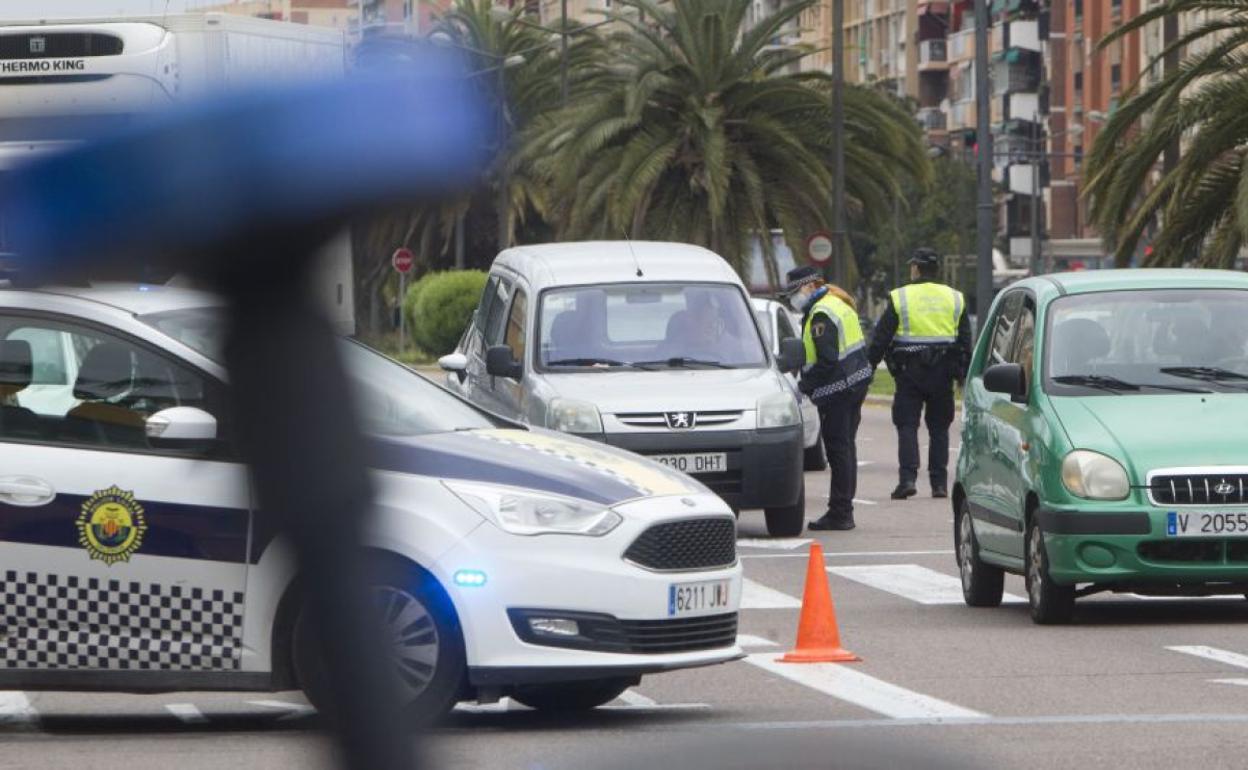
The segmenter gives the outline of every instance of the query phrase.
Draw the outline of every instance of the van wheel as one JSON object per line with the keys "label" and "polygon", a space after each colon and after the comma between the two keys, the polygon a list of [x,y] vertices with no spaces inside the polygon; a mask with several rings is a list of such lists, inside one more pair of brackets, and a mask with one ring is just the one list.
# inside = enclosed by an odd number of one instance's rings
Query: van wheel
{"label": "van wheel", "polygon": [[[449,598],[431,575],[418,567],[390,562],[382,564],[371,581],[370,594],[381,615],[382,630],[395,671],[394,682],[409,723],[415,726],[427,725],[443,717],[458,699],[466,672],[466,661],[461,631]],[[313,616],[305,604],[295,625],[292,641],[292,659],[297,680],[314,708],[331,719],[338,716]]]}
{"label": "van wheel", "polygon": [[967,605],[973,607],[995,607],[1000,605],[1003,596],[1004,574],[1003,569],[984,563],[979,556],[979,548],[975,536],[968,503],[964,499],[959,506],[955,531],[955,544],[964,600]]}
{"label": "van wheel", "polygon": [[1029,525],[1025,544],[1026,556],[1025,579],[1032,619],[1036,624],[1063,624],[1069,622],[1073,613],[1075,598],[1075,587],[1058,585],[1052,581],[1049,571],[1049,562],[1038,518],[1034,516]]}
{"label": "van wheel", "polygon": [[825,470],[828,466],[822,441],[818,439],[814,445],[804,450],[804,471],[811,472],[816,472]]}
{"label": "van wheel", "polygon": [[776,508],[768,508],[764,511],[768,534],[773,537],[795,537],[801,534],[805,525],[805,493],[803,484],[797,502],[791,506]]}
{"label": "van wheel", "polygon": [[612,701],[634,683],[633,679],[611,678],[607,679],[536,685],[528,685],[517,687],[511,694],[516,701],[535,709],[543,711],[568,712],[590,710]]}

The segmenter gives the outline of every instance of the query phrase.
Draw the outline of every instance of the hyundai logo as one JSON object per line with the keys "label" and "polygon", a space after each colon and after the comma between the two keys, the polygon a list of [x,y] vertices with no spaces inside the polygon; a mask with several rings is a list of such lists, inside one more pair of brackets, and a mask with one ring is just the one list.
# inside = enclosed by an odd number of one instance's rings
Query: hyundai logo
{"label": "hyundai logo", "polygon": [[31,37],[29,40],[29,52],[33,54],[40,53],[44,53],[46,50],[46,38],[42,37]]}
{"label": "hyundai logo", "polygon": [[670,412],[665,414],[666,422],[669,429],[678,430],[691,429],[696,426],[696,414],[692,412]]}
{"label": "hyundai logo", "polygon": [[1213,491],[1219,495],[1224,496],[1228,496],[1235,492],[1237,488],[1232,484],[1224,480],[1223,480],[1214,487]]}

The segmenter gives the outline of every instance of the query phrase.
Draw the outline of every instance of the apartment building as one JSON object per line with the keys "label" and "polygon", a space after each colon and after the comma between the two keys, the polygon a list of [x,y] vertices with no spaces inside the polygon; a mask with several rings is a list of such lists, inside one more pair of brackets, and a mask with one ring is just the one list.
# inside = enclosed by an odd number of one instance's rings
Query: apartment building
{"label": "apartment building", "polygon": [[[901,96],[919,98],[919,54],[913,34],[917,24],[917,6],[914,0],[844,0],[845,80],[851,83],[876,84]],[[804,69],[829,72],[832,65],[832,0],[822,0],[802,13],[799,19],[800,34],[797,40],[816,49],[816,53],[806,59],[803,64]]]}

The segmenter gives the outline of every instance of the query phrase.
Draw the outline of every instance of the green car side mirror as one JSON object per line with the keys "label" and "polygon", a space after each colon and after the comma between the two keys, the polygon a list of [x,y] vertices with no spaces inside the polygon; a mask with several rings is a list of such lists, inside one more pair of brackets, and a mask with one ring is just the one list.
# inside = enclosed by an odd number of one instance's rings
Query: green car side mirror
{"label": "green car side mirror", "polygon": [[1027,393],[1027,385],[1026,376],[1022,366],[1015,363],[1005,363],[991,365],[984,371],[983,380],[985,389],[991,392],[1000,393],[1009,395],[1014,402],[1025,402]]}

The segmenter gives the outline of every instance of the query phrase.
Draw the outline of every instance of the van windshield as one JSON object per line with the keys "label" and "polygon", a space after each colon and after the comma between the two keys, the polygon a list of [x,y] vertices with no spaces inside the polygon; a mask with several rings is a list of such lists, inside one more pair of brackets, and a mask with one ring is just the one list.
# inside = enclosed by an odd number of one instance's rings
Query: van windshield
{"label": "van windshield", "polygon": [[1248,389],[1248,297],[1243,291],[1218,289],[1187,290],[1162,289],[1154,290],[1101,292],[1066,296],[1050,304],[1046,353],[1046,391],[1058,395],[1130,395],[1166,392],[1243,392]]}
{"label": "van windshield", "polygon": [[755,368],[767,365],[767,357],[749,305],[739,287],[725,284],[617,284],[550,290],[542,295],[538,330],[541,367],[553,370],[584,368],[638,367],[647,368]]}

